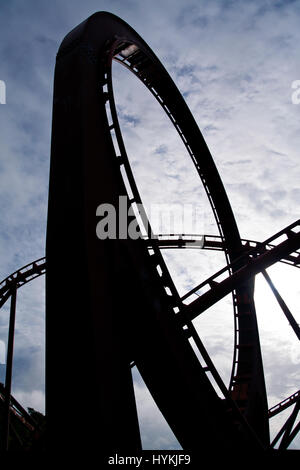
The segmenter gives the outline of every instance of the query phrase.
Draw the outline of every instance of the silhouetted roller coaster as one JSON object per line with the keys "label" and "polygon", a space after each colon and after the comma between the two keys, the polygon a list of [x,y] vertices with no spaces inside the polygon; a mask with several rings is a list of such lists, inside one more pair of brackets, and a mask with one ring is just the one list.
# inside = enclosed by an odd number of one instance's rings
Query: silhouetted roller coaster
{"label": "silhouetted roller coaster", "polygon": [[[254,301],[254,276],[263,273],[295,334],[300,339],[299,326],[265,270],[279,261],[300,268],[300,219],[262,242],[241,239],[229,201],[215,164],[199,129],[181,94],[160,61],[139,35],[121,19],[107,12],[99,12],[88,18],[65,37],[58,51],[55,72],[46,256],[29,264],[7,277],[0,285],[0,307],[11,298],[10,338],[12,342],[17,288],[46,273],[46,406],[49,450],[90,449],[108,455],[113,452],[134,453],[142,450],[131,371],[132,365],[136,366],[157,405],[183,449],[205,453],[242,451],[246,453],[286,450],[299,431],[298,413],[300,405],[299,390],[269,410]],[[112,76],[112,61],[118,62],[139,78],[157,100],[177,131],[198,172],[216,221],[216,233],[211,235],[191,234],[154,234],[133,175],[123,140],[114,99]],[[222,380],[193,324],[193,319],[232,292],[234,331],[232,371],[228,387]],[[160,250],[173,248],[224,251],[226,261],[224,268],[200,283],[184,296],[179,295]],[[148,233],[136,239],[98,239],[95,232],[97,207],[102,203],[112,204],[118,211],[119,196],[126,196],[127,206],[132,207],[141,232]],[[293,410],[274,440],[270,442],[269,419],[293,404]],[[11,397],[11,365],[8,354],[5,394]],[[12,404],[6,399],[7,415]],[[136,213],[137,204],[143,209]]]}

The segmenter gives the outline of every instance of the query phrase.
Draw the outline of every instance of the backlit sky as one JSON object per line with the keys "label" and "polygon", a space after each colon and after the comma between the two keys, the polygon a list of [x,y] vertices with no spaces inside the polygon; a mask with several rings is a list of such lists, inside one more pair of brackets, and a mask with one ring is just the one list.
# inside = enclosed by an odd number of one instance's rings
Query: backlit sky
{"label": "backlit sky", "polygon": [[[216,163],[232,205],[242,238],[263,240],[299,218],[300,192],[299,182],[300,106],[292,102],[292,83],[300,78],[299,46],[300,42],[300,1],[275,1],[123,0],[52,0],[2,0],[0,4],[0,79],[6,83],[6,104],[0,104],[0,279],[33,260],[44,256],[51,129],[52,95],[55,56],[62,39],[71,29],[96,11],[110,11],[125,20],[142,36],[162,62],[179,88],[196,119]],[[114,65],[115,96],[128,153],[145,203],[184,202],[203,206],[202,228],[205,233],[218,234],[199,181],[178,137],[148,92],[127,72]],[[13,392],[23,405],[44,411],[44,279],[40,278],[19,290],[15,346]],[[256,282],[256,299],[270,407],[299,389],[299,345],[259,275]],[[232,357],[233,323],[229,296],[195,322],[224,380],[228,384]],[[164,255],[179,291],[183,293],[224,265],[224,258],[213,253],[183,251]],[[178,444],[153,405],[141,380],[135,370],[136,395],[141,422],[143,444],[145,448],[177,448]],[[299,274],[296,268],[276,266],[268,271],[299,322]],[[0,312],[0,340],[6,343],[7,325],[7,307]],[[279,417],[272,427],[272,436],[284,418]],[[299,437],[292,446],[300,448]]]}

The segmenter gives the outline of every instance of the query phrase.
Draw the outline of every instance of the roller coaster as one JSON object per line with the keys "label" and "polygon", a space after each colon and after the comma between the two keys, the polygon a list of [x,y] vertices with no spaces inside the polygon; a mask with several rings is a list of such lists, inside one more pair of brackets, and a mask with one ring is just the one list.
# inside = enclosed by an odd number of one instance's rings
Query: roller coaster
{"label": "roller coaster", "polygon": [[[210,152],[192,115],[175,84],[162,64],[142,38],[123,20],[107,12],[99,12],[88,18],[65,37],[58,51],[55,71],[46,255],[11,274],[0,283],[0,307],[11,298],[11,315],[8,351],[12,349],[17,289],[41,275],[46,275],[46,406],[49,448],[53,450],[96,449],[109,456],[112,452],[138,452],[142,449],[131,369],[136,366],[157,405],[183,449],[211,454],[217,449],[221,452],[274,452],[287,450],[300,429],[297,418],[300,405],[299,390],[269,410],[254,299],[254,276],[262,272],[294,333],[300,340],[300,328],[265,269],[279,262],[300,268],[300,219],[264,241],[241,239],[229,200]],[[154,234],[131,169],[120,127],[113,91],[112,61],[123,65],[145,85],[170,119],[194,164],[215,217],[217,234]],[[223,382],[192,321],[231,292],[232,297],[234,333],[232,370],[228,387]],[[190,249],[223,251],[226,262],[224,268],[200,283],[183,296],[179,295],[161,252],[166,249]],[[99,204],[108,203],[116,207],[119,196],[125,196],[143,234],[137,239],[97,239],[95,232],[96,221],[95,212]],[[269,432],[269,419],[293,405],[293,411],[271,443]],[[7,417],[10,413],[12,357],[9,353],[5,386]],[[78,383],[82,384],[79,404],[77,392]]]}

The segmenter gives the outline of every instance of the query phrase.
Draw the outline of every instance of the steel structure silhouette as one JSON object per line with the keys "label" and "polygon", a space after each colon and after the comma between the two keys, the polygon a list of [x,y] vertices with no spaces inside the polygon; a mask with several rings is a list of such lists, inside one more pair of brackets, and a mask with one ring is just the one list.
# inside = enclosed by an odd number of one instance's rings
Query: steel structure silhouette
{"label": "steel structure silhouette", "polygon": [[[253,294],[255,273],[263,272],[296,335],[300,338],[299,327],[265,270],[278,261],[300,267],[300,220],[262,242],[241,239],[231,207],[216,167],[196,122],[176,86],[159,60],[139,35],[121,19],[107,12],[100,12],[91,16],[68,34],[59,48],[55,73],[46,257],[31,263],[10,276],[0,284],[1,306],[11,295],[13,312],[16,288],[46,272],[46,409],[49,428],[48,445],[52,450],[97,449],[108,455],[113,452],[139,452],[141,444],[131,371],[131,366],[136,365],[144,381],[183,449],[212,453],[216,448],[223,452],[242,452],[267,451],[280,441],[280,449],[286,449],[299,430],[299,424],[295,425],[299,408],[299,391],[268,411],[263,367]],[[143,82],[167,114],[180,136],[196,168],[214,213],[218,234],[203,236],[201,243],[195,235],[154,235],[144,210],[140,214],[142,226],[147,228],[147,236],[136,239],[98,239],[95,232],[97,207],[102,203],[112,204],[118,209],[119,196],[126,196],[128,208],[142,203],[130,166],[121,132],[114,100],[111,66],[113,60],[125,66]],[[234,322],[234,341],[232,371],[229,386],[225,386],[191,321],[232,291]],[[180,298],[160,251],[168,248],[183,248],[223,250],[227,264],[223,269]],[[270,443],[268,419],[294,403],[294,411],[274,441]],[[191,339],[197,347],[201,363],[191,345]],[[6,389],[10,396],[9,374]]]}

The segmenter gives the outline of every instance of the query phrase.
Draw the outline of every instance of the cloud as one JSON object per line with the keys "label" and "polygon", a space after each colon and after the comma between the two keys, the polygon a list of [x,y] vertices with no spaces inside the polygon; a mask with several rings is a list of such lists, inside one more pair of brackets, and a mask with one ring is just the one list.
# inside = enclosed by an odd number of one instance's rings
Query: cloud
{"label": "cloud", "polygon": [[45,398],[44,393],[40,390],[34,390],[34,389],[28,392],[20,389],[14,392],[14,396],[19,403],[24,407],[29,408],[35,408],[33,409],[38,410],[42,413],[45,413]]}

